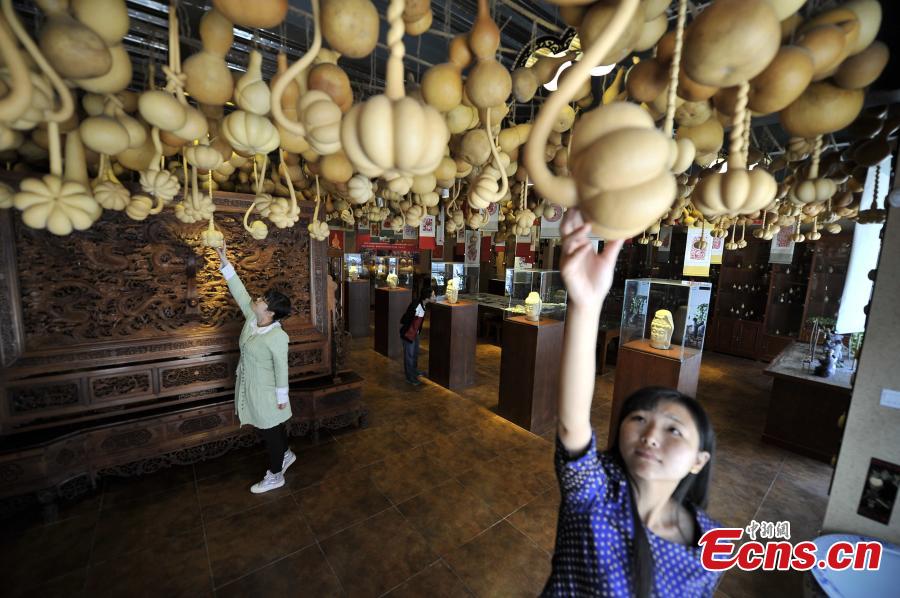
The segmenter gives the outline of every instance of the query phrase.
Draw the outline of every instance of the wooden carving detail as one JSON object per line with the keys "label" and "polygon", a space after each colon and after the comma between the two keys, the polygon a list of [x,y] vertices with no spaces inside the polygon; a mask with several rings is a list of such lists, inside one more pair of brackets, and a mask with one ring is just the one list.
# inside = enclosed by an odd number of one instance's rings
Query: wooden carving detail
{"label": "wooden carving detail", "polygon": [[18,299],[17,270],[12,245],[1,240],[11,238],[12,225],[8,214],[11,210],[0,210],[0,366],[9,367],[18,359],[22,351],[22,342],[19,318],[17,318],[17,303]]}
{"label": "wooden carving detail", "polygon": [[27,413],[33,411],[76,405],[81,402],[81,395],[78,383],[73,381],[56,383],[15,387],[8,389],[11,411],[15,414]]}
{"label": "wooden carving detail", "polygon": [[112,399],[139,394],[146,394],[152,392],[152,386],[149,373],[143,372],[138,372],[130,374],[120,375],[97,378],[91,381],[91,389],[94,397],[100,399]]}
{"label": "wooden carving detail", "polygon": [[172,388],[180,386],[187,386],[193,384],[220,380],[224,382],[230,378],[232,369],[229,363],[223,362],[214,362],[216,363],[200,364],[179,368],[170,369],[163,372],[161,379],[161,384],[163,388]]}
{"label": "wooden carving detail", "polygon": [[[239,324],[242,318],[217,269],[218,263],[211,250],[200,247],[199,236],[205,224],[185,225],[169,214],[137,223],[121,213],[107,211],[89,230],[62,238],[25,227],[17,220],[14,227],[17,262],[29,264],[18,273],[26,350],[33,350],[108,341],[137,341],[196,333],[208,333]],[[308,231],[300,227],[272,230],[264,245],[246,237],[238,214],[217,215],[216,223],[227,239],[233,263],[251,294],[275,288],[290,296],[298,317],[310,322],[311,317]],[[191,286],[197,289],[189,293],[189,273],[195,273]],[[190,308],[193,292],[200,305]]]}
{"label": "wooden carving detail", "polygon": [[109,452],[116,452],[140,447],[151,441],[153,435],[151,431],[147,429],[138,429],[107,437],[101,444],[102,449]]}
{"label": "wooden carving detail", "polygon": [[204,416],[198,417],[186,420],[178,426],[178,431],[184,435],[188,435],[210,430],[216,428],[224,423],[222,419],[219,415],[212,414]]}
{"label": "wooden carving detail", "polygon": [[323,354],[321,348],[298,351],[291,351],[288,356],[288,364],[290,368],[300,367],[320,363],[322,360]]}

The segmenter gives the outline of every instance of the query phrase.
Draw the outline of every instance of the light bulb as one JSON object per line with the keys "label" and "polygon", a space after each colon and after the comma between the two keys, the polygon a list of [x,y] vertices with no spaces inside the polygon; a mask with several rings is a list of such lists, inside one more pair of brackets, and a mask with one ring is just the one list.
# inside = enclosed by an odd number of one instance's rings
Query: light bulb
{"label": "light bulb", "polygon": [[561,74],[564,70],[572,65],[572,61],[567,61],[560,66],[552,80],[544,84],[544,88],[550,91],[555,91],[558,86],[558,80]]}

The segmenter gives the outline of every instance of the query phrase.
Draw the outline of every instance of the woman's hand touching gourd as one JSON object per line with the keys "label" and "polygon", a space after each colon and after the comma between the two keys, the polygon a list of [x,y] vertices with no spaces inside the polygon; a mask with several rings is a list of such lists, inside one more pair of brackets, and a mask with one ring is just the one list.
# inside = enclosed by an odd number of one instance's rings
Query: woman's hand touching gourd
{"label": "woman's hand touching gourd", "polygon": [[561,274],[566,285],[569,301],[575,306],[599,310],[612,285],[614,269],[618,254],[623,244],[623,240],[614,240],[605,242],[603,252],[595,253],[591,241],[587,236],[590,231],[591,225],[585,222],[579,210],[571,207],[565,215],[560,228],[562,235]]}

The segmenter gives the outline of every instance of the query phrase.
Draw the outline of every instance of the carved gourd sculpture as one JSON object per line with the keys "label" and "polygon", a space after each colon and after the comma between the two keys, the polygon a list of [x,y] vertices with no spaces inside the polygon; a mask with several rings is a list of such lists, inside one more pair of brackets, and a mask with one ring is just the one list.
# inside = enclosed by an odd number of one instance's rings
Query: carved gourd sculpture
{"label": "carved gourd sculpture", "polygon": [[623,0],[605,30],[586,51],[581,61],[572,68],[572,73],[545,102],[534,124],[525,149],[525,166],[539,193],[554,203],[566,207],[579,207],[596,232],[608,239],[629,238],[645,229],[667,211],[675,198],[676,182],[670,170],[677,156],[676,143],[655,128],[652,117],[637,105],[621,102],[604,105],[584,114],[574,127],[568,162],[572,177],[554,176],[547,167],[544,155],[544,149],[554,121],[560,110],[573,97],[582,81],[607,53],[633,17],[637,8],[638,0]]}
{"label": "carved gourd sculpture", "polygon": [[388,44],[391,49],[387,70],[385,94],[377,95],[353,107],[341,122],[341,140],[344,152],[357,171],[372,178],[381,177],[396,191],[403,193],[409,190],[414,176],[432,173],[442,160],[449,137],[449,132],[442,116],[436,109],[405,96],[403,81],[403,58],[404,52],[402,15],[404,0],[392,0],[388,9]]}

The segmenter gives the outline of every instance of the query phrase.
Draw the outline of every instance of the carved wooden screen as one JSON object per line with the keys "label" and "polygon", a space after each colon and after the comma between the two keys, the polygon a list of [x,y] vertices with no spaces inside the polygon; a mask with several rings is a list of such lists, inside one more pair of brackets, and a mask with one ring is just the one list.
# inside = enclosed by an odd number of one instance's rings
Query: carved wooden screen
{"label": "carved wooden screen", "polygon": [[[50,426],[92,417],[107,408],[124,406],[138,410],[217,394],[227,396],[232,389],[237,356],[236,340],[243,318],[217,269],[219,261],[212,249],[203,248],[198,240],[206,224],[184,225],[167,212],[137,223],[119,212],[108,212],[88,230],[62,238],[23,226],[15,210],[0,211],[0,356],[3,360],[1,433],[23,428]],[[282,231],[271,225],[267,240],[255,241],[241,228],[242,211],[249,205],[247,195],[217,194],[216,226],[225,234],[230,257],[249,292],[255,296],[273,287],[290,296],[295,313],[283,324],[291,339],[289,362],[293,379],[330,372],[330,334],[324,300],[326,243],[311,242],[304,223]],[[311,203],[303,204],[304,218],[311,216]]]}

